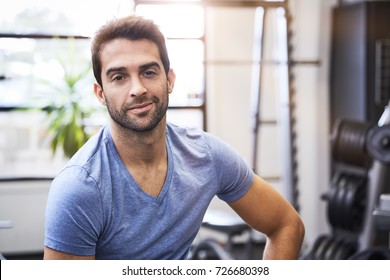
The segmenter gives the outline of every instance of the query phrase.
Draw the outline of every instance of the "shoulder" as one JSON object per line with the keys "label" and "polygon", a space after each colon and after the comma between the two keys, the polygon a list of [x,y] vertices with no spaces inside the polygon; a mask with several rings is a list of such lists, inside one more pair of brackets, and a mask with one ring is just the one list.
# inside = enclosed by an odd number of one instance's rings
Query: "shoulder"
{"label": "shoulder", "polygon": [[198,139],[198,138],[203,136],[205,132],[202,130],[198,128],[194,127],[189,127],[179,126],[175,124],[171,123],[167,123],[167,133],[168,137],[172,138],[185,137],[191,139]]}
{"label": "shoulder", "polygon": [[229,145],[221,139],[199,128],[193,127],[186,127],[178,126],[169,122],[167,125],[167,136],[170,142],[176,143],[180,143],[188,145],[195,147],[204,148],[208,149],[208,150],[216,148],[227,148]]}
{"label": "shoulder", "polygon": [[63,169],[54,179],[51,185],[50,190],[50,197],[54,197],[71,200],[77,200],[78,197],[83,198],[90,197],[96,198],[96,196],[100,196],[96,181],[83,166],[71,165]]}
{"label": "shoulder", "polygon": [[70,196],[75,193],[79,194],[82,196],[91,196],[92,192],[97,192],[98,182],[104,161],[102,160],[105,146],[106,131],[107,127],[102,127],[97,134],[90,138],[86,144],[69,160],[67,164],[54,179],[51,186],[51,193],[59,193],[63,195],[69,194]]}
{"label": "shoulder", "polygon": [[106,145],[109,138],[109,130],[108,126],[103,126],[100,130],[87,141],[68,162],[67,166],[77,165],[82,166],[91,161]]}
{"label": "shoulder", "polygon": [[169,144],[173,147],[173,151],[181,154],[181,156],[189,158],[208,158],[217,169],[226,167],[226,165],[230,166],[229,168],[234,165],[233,162],[240,164],[243,162],[241,155],[228,143],[220,138],[210,133],[204,131],[198,128],[192,128],[180,127],[175,125],[169,124],[167,130],[167,136]]}
{"label": "shoulder", "polygon": [[58,176],[66,178],[63,179],[70,181],[70,180],[81,179],[77,176],[84,177],[94,178],[96,181],[100,181],[102,170],[110,170],[107,168],[110,164],[108,160],[115,157],[115,153],[114,152],[115,148],[112,142],[110,131],[108,126],[103,126],[95,135],[90,138],[68,162],[65,167]]}

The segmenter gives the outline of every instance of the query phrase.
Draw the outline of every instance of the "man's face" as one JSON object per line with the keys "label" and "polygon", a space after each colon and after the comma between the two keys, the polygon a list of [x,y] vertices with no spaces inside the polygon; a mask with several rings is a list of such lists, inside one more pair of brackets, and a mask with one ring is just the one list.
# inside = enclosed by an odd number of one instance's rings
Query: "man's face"
{"label": "man's face", "polygon": [[101,56],[102,72],[101,71],[103,89],[97,84],[95,84],[95,92],[101,103],[106,106],[111,117],[120,127],[139,132],[150,131],[156,127],[164,117],[168,108],[169,94],[173,89],[175,75],[171,69],[167,77],[162,64],[157,46],[153,42],[146,40],[131,41],[126,39],[115,39],[104,46],[101,52]]}

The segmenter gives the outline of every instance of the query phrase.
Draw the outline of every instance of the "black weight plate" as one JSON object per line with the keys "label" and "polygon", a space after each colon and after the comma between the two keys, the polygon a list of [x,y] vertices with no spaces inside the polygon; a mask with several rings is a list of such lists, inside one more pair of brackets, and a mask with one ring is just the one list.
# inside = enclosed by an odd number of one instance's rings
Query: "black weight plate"
{"label": "black weight plate", "polygon": [[320,251],[319,258],[317,259],[321,260],[325,260],[325,257],[326,253],[331,245],[333,244],[334,240],[334,238],[332,237],[328,237],[327,240],[327,242],[323,244],[323,248]]}
{"label": "black weight plate", "polygon": [[341,260],[341,255],[343,254],[343,250],[345,250],[344,245],[345,247],[344,243],[341,242],[336,250],[335,249],[334,256],[334,260]]}
{"label": "black weight plate", "polygon": [[343,209],[344,205],[343,205],[346,193],[348,181],[348,175],[344,174],[342,178],[341,177],[338,186],[338,190],[337,195],[335,199],[334,209],[336,217],[336,222],[335,220],[336,226],[334,227],[343,228]]}
{"label": "black weight plate", "polygon": [[330,224],[334,227],[338,226],[337,225],[337,214],[335,211],[335,206],[338,188],[336,185],[332,185],[328,193],[328,204],[327,208],[328,220]]}
{"label": "black weight plate", "polygon": [[366,151],[366,138],[367,132],[370,126],[369,124],[352,120],[338,119],[335,124],[332,134],[332,153],[334,159],[348,164],[359,166],[365,166],[369,163],[370,159]]}
{"label": "black weight plate", "polygon": [[313,255],[313,259],[316,260],[323,260],[327,249],[331,243],[332,242],[332,238],[327,236],[326,237],[322,239]]}
{"label": "black weight plate", "polygon": [[354,223],[353,218],[354,208],[354,204],[356,197],[358,189],[357,181],[356,177],[352,176],[350,176],[347,185],[346,183],[345,194],[343,200],[341,214],[342,226],[343,228],[348,230],[352,228]]}
{"label": "black weight plate", "polygon": [[327,237],[326,235],[320,235],[315,241],[312,248],[310,252],[309,258],[307,259],[314,260],[315,260],[315,256],[319,253],[317,253],[319,249],[319,248],[324,241],[326,241]]}
{"label": "black weight plate", "polygon": [[349,221],[346,216],[347,216],[347,211],[345,202],[348,194],[350,181],[349,179],[342,190],[342,194],[339,195],[339,220],[340,228],[344,229],[348,228]]}
{"label": "black weight plate", "polygon": [[356,175],[350,185],[350,190],[346,198],[346,219],[349,220],[347,229],[351,231],[355,231],[359,230],[362,224],[363,217],[364,213],[364,208],[366,196],[365,190],[366,186],[366,179]]}
{"label": "black weight plate", "polygon": [[335,250],[334,255],[334,260],[341,260],[341,258],[345,249],[346,249],[346,244],[344,242],[340,242],[340,243],[337,249]]}
{"label": "black weight plate", "polygon": [[338,226],[337,225],[338,214],[335,210],[335,206],[337,203],[336,198],[337,200],[337,193],[339,188],[338,186],[342,173],[340,172],[336,172],[332,177],[330,184],[330,188],[326,196],[327,201],[328,199],[327,211],[327,215],[329,223],[334,227]]}
{"label": "black weight plate", "polygon": [[340,239],[334,238],[333,242],[330,245],[327,250],[324,256],[324,259],[327,260],[333,260],[335,259],[335,255],[340,246],[341,246],[342,242]]}
{"label": "black weight plate", "polygon": [[353,211],[353,219],[354,223],[352,228],[350,229],[354,231],[359,231],[363,225],[363,221],[367,199],[367,181],[368,180],[364,179],[358,189],[356,194]]}
{"label": "black weight plate", "polygon": [[343,238],[340,238],[340,243],[339,247],[336,251],[334,255],[334,260],[346,260],[356,252],[356,243],[352,240],[347,239]]}
{"label": "black weight plate", "polygon": [[377,126],[370,129],[368,133],[367,144],[367,148],[369,155],[373,158],[382,162],[386,164],[390,164],[390,124],[379,127]]}
{"label": "black weight plate", "polygon": [[335,256],[335,260],[346,260],[356,252],[356,246],[353,244],[348,242],[344,242],[339,248],[336,253]]}

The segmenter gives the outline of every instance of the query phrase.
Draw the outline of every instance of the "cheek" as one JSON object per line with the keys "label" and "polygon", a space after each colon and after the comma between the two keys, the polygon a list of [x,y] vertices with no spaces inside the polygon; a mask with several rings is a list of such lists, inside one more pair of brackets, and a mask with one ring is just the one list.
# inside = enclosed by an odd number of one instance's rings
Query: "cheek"
{"label": "cheek", "polygon": [[114,97],[111,95],[105,97],[106,108],[112,112],[114,111],[118,112],[123,111],[127,111],[128,103],[131,102],[131,101],[121,97],[122,96],[116,95]]}
{"label": "cheek", "polygon": [[101,98],[100,99],[101,104],[105,106],[107,106],[107,103],[105,95],[103,94]]}

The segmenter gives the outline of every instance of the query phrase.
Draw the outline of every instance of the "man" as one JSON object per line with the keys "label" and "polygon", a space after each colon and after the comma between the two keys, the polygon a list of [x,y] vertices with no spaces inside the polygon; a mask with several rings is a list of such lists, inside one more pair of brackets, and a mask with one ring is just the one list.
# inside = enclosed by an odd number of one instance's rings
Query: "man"
{"label": "man", "polygon": [[212,198],[216,195],[227,203],[253,228],[268,236],[263,259],[294,259],[298,257],[304,234],[304,227],[297,213],[281,195],[252,171],[240,156],[225,143],[209,134],[197,129],[182,128],[166,122],[169,95],[174,87],[175,75],[169,64],[169,60],[163,36],[154,22],[135,16],[111,21],[98,31],[92,43],[92,59],[95,78],[94,92],[101,103],[106,106],[110,117],[109,125],[105,126],[78,151],[52,183],[46,211],[45,259],[186,259],[192,243],[201,225],[203,217]]}

